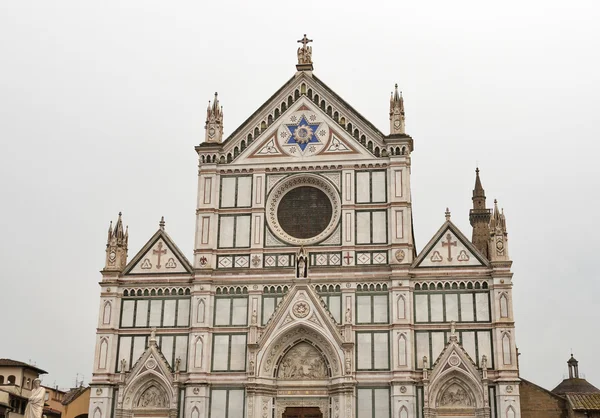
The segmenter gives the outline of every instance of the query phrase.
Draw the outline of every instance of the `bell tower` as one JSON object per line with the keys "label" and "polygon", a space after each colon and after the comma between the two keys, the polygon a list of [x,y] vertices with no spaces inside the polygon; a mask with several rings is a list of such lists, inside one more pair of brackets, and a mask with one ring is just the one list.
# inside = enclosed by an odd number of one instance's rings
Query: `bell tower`
{"label": "bell tower", "polygon": [[472,199],[474,208],[470,210],[469,220],[473,228],[472,239],[471,241],[482,254],[489,258],[488,246],[489,234],[489,226],[491,215],[491,211],[486,208],[486,199],[485,192],[482,186],[479,174],[479,168],[476,168],[476,177],[475,186]]}
{"label": "bell tower", "polygon": [[207,116],[205,126],[206,133],[205,134],[205,142],[210,143],[221,143],[223,134],[223,108],[219,105],[218,94],[219,93],[215,92],[214,100],[211,105],[210,100],[207,109]]}

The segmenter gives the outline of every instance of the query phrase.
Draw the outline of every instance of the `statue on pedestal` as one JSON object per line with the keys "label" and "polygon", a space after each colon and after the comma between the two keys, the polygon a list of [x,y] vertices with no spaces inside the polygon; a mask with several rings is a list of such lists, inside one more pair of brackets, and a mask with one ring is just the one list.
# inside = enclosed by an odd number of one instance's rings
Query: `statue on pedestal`
{"label": "statue on pedestal", "polygon": [[33,388],[26,407],[24,417],[27,418],[42,418],[46,390],[41,386],[41,380],[36,378],[33,382]]}

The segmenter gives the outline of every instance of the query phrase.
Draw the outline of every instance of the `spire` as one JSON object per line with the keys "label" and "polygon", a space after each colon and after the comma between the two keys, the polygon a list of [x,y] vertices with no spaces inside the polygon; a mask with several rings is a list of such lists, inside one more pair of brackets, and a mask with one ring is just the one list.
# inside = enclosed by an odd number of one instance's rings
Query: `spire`
{"label": "spire", "polygon": [[472,242],[482,254],[489,258],[488,248],[489,234],[489,226],[491,214],[491,210],[486,208],[486,201],[485,192],[483,188],[479,174],[479,169],[477,166],[476,173],[475,186],[473,190],[473,195],[472,199],[473,203],[473,207],[470,212],[469,219],[473,229],[472,238]]}
{"label": "spire", "polygon": [[488,258],[492,261],[508,261],[508,249],[506,221],[503,210],[499,210],[496,198],[494,201],[494,207],[490,218],[489,227],[489,251]]}
{"label": "spire", "polygon": [[308,39],[306,34],[304,34],[303,38],[297,41],[297,42],[302,44],[302,46],[298,48],[297,53],[298,58],[298,62],[296,66],[297,71],[313,71],[312,52],[312,47],[307,44],[313,42],[313,39]]}
{"label": "spire", "polygon": [[205,142],[216,143],[221,143],[223,134],[223,107],[219,105],[218,94],[216,91],[215,93],[214,99],[211,106],[211,101],[209,101],[207,109],[207,114],[205,126],[206,133],[205,134]]}
{"label": "spire", "polygon": [[127,258],[128,238],[128,228],[123,228],[122,213],[119,211],[118,219],[114,227],[111,220],[109,227],[106,252],[106,261],[104,271],[115,271],[120,272],[125,267]]}
{"label": "spire", "polygon": [[395,84],[395,89],[390,98],[390,135],[397,134],[405,134],[405,113],[403,100],[402,93],[398,89],[398,84]]}
{"label": "spire", "polygon": [[473,191],[473,200],[475,204],[477,198],[478,203],[482,199],[482,201],[484,206],[482,207],[485,207],[485,192],[482,186],[481,181],[479,174],[479,169],[477,166],[476,170],[476,174],[475,187]]}

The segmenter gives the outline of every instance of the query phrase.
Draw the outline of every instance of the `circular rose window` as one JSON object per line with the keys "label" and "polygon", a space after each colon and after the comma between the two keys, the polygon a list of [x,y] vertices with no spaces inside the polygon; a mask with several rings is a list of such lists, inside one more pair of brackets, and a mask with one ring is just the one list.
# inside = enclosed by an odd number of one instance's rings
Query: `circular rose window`
{"label": "circular rose window", "polygon": [[277,211],[277,219],[282,228],[286,233],[295,238],[304,239],[310,238],[319,234],[325,230],[331,219],[332,213],[332,206],[329,199],[325,193],[316,187],[305,186],[301,186],[291,190],[284,195],[279,203]]}
{"label": "circular rose window", "polygon": [[277,237],[288,243],[302,245],[316,243],[324,239],[332,233],[339,222],[340,214],[340,199],[337,191],[329,181],[319,176],[306,174],[291,176],[279,182],[270,193],[267,202],[267,223]]}

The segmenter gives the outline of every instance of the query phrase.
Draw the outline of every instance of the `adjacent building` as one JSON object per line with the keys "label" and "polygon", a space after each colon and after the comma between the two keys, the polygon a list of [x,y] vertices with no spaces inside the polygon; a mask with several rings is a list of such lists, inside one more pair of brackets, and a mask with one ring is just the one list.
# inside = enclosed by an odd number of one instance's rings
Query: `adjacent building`
{"label": "adjacent building", "polygon": [[207,109],[205,141],[195,147],[199,161],[196,219],[192,260],[188,260],[168,234],[164,218],[148,241],[133,257],[128,258],[128,233],[121,216],[108,230],[105,265],[102,274],[93,379],[90,393],[89,416],[95,418],[122,418],[134,416],[212,418],[334,417],[339,418],[487,417],[520,418],[520,391],[512,300],[512,278],[505,216],[496,203],[490,207],[477,169],[470,214],[471,239],[452,222],[450,210],[440,210],[439,229],[420,252],[415,246],[411,184],[411,157],[419,143],[406,133],[404,100],[397,87],[390,97],[389,132],[382,132],[314,74],[310,41],[305,35],[297,51],[298,63],[292,77],[225,139],[224,114],[217,93]]}
{"label": "adjacent building", "polygon": [[568,361],[569,377],[564,379],[560,384],[551,391],[545,389],[521,378],[521,409],[523,418],[600,418],[600,390],[579,375],[579,364],[572,354]]}
{"label": "adjacent building", "polygon": [[[0,360],[0,418],[2,418],[2,413],[7,418],[15,418],[23,416],[27,402],[31,394],[33,387],[33,381],[43,374],[47,374],[46,371],[38,367],[24,362],[4,358]],[[47,412],[52,413],[49,409]]]}

